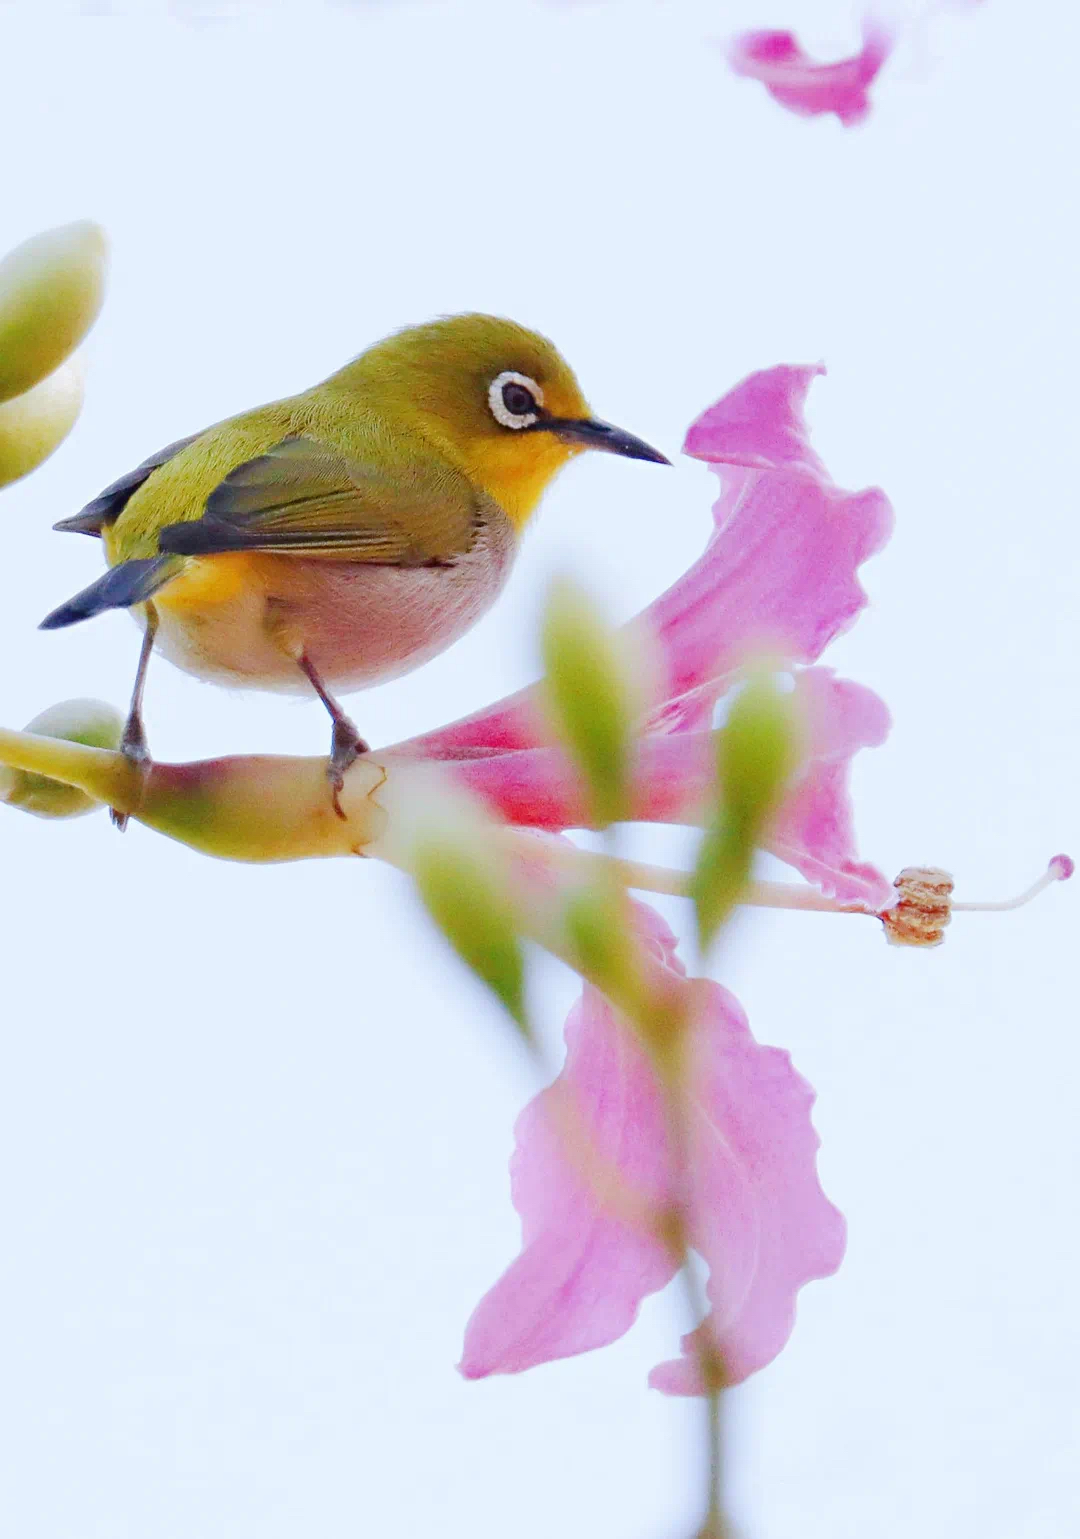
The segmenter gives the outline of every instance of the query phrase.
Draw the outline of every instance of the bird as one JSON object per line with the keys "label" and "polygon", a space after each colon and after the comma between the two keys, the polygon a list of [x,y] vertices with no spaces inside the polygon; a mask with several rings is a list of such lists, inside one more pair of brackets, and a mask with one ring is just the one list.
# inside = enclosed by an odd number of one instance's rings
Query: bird
{"label": "bird", "polygon": [[78,513],[53,528],[100,538],[109,566],[106,573],[41,621],[42,630],[61,629],[111,609],[129,609],[143,628],[143,639],[120,751],[145,775],[151,763],[142,712],[148,665],[155,648],[183,670],[221,685],[279,691],[314,690],[333,725],[327,771],[333,809],[344,818],[339,797],[348,768],[368,746],[336,697],[403,674],[447,648],[490,607],[509,575],[524,530],[556,473],[590,448],[663,465],[671,461],[642,440],[593,416],[572,369],[550,340],[514,321],[472,312],[407,327],[378,342],[310,390],[239,414],[167,446],[115,481]]}

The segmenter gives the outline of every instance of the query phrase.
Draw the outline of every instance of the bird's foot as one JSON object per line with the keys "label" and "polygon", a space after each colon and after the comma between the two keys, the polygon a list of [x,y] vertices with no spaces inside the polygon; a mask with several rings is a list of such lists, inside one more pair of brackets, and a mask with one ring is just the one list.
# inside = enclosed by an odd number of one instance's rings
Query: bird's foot
{"label": "bird's foot", "polygon": [[[126,722],[119,746],[119,751],[136,770],[139,792],[137,800],[141,801],[142,791],[152,762],[140,713],[133,712]],[[122,833],[126,830],[131,814],[111,807],[109,815],[114,826]]]}
{"label": "bird's foot", "polygon": [[355,726],[346,716],[335,718],[332,735],[331,752],[327,769],[327,777],[331,786],[334,810],[338,817],[345,821],[347,815],[341,805],[340,794],[343,788],[345,775],[359,756],[369,751],[369,745],[359,734]]}

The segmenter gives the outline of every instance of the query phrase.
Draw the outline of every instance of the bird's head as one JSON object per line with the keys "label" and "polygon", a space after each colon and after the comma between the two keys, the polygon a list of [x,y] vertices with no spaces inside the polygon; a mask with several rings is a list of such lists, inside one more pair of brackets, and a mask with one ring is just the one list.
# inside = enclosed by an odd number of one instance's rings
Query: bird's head
{"label": "bird's head", "polygon": [[484,314],[463,314],[403,330],[370,349],[350,367],[381,400],[392,402],[430,437],[521,526],[526,522],[551,478],[573,457],[589,448],[659,463],[668,463],[664,456],[636,437],[593,417],[570,366],[547,339],[513,322]]}

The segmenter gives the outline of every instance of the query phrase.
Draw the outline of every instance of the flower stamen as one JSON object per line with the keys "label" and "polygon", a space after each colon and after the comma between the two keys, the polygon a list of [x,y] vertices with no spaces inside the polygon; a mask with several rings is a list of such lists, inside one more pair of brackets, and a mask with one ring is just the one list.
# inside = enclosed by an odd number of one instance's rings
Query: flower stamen
{"label": "flower stamen", "polygon": [[896,904],[880,913],[886,939],[890,944],[923,947],[940,945],[943,941],[945,929],[951,921],[953,880],[949,873],[937,867],[913,867],[904,869],[893,882],[899,896]]}
{"label": "flower stamen", "polygon": [[[1004,912],[1023,907],[1049,886],[1072,877],[1076,863],[1066,854],[1053,856],[1044,874],[1025,891],[1009,899],[985,901],[954,901],[952,875],[937,867],[906,867],[894,881],[898,900],[889,907],[878,911],[865,905],[837,902],[809,884],[763,881],[750,882],[740,900],[741,905],[792,911],[861,914],[881,920],[890,944],[924,947],[940,944],[954,912]],[[602,867],[629,889],[673,896],[689,896],[691,872],[585,851],[543,833],[508,830],[502,835],[516,852],[542,853],[545,859],[566,872],[599,874]]]}

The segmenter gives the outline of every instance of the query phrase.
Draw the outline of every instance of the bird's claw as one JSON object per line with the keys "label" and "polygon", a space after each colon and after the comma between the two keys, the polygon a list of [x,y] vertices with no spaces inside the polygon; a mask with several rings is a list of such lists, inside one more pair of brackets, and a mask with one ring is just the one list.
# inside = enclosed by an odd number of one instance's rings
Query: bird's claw
{"label": "bird's claw", "polygon": [[[151,758],[141,716],[133,713],[126,722],[119,745],[119,751],[137,772],[140,791],[139,800],[151,762]],[[131,814],[111,807],[110,818],[114,826],[122,833],[126,830]]]}
{"label": "bird's claw", "polygon": [[331,788],[334,811],[340,819],[347,820],[347,815],[341,804],[340,795],[343,788],[345,775],[359,756],[369,751],[369,746],[348,718],[342,717],[334,721],[330,756],[327,769],[327,775]]}

